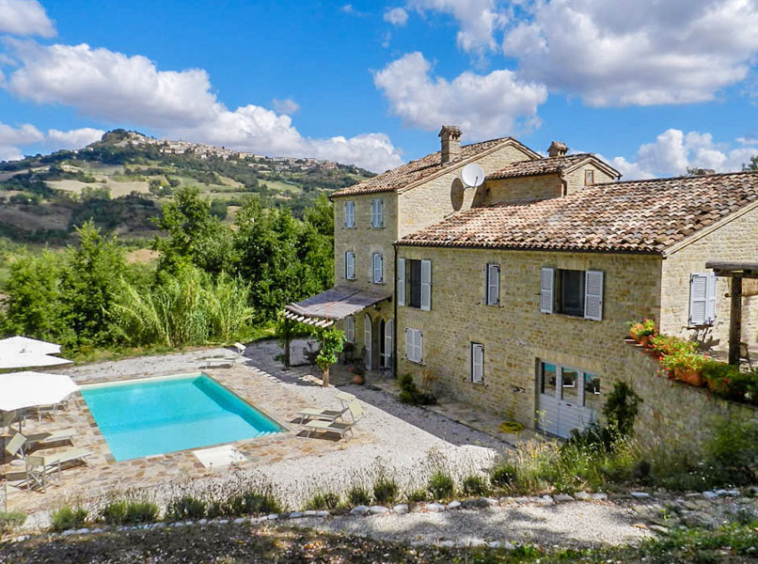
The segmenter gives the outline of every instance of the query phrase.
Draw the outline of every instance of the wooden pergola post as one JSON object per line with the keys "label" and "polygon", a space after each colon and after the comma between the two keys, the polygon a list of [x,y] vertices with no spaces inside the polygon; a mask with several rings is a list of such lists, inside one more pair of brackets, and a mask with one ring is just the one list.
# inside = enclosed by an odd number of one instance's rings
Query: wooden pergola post
{"label": "wooden pergola post", "polygon": [[739,366],[741,355],[742,333],[742,313],[743,279],[758,279],[758,263],[743,263],[710,261],[706,263],[706,268],[712,269],[717,277],[730,277],[730,316],[729,339],[728,361],[730,365]]}
{"label": "wooden pergola post", "polygon": [[728,361],[730,365],[740,366],[740,351],[742,339],[741,336],[742,314],[742,277],[738,275],[734,275],[731,279],[731,288],[730,295],[731,299],[730,312],[729,346]]}

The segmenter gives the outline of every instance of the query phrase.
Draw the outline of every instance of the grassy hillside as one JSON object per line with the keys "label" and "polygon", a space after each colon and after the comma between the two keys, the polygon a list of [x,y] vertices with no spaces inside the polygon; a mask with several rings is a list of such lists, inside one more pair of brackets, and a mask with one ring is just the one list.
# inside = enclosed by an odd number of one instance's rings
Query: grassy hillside
{"label": "grassy hillside", "polygon": [[317,196],[358,182],[373,175],[357,167],[306,159],[282,159],[242,153],[206,145],[157,140],[134,132],[116,130],[105,134],[102,140],[78,151],[61,151],[48,155],[39,155],[12,162],[0,162],[0,237],[15,242],[58,245],[70,242],[74,228],[91,218],[102,228],[118,232],[122,239],[137,243],[156,234],[153,218],[160,215],[162,205],[179,186],[195,185],[214,202],[213,213],[229,221],[244,198],[256,194],[269,206],[287,206],[299,217]]}

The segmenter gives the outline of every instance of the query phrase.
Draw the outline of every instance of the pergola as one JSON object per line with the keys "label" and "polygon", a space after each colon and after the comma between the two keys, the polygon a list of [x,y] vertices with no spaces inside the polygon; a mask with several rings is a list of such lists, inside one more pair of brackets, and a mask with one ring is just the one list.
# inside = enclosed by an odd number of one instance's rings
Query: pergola
{"label": "pergola", "polygon": [[742,313],[743,279],[758,279],[758,263],[723,262],[719,261],[710,261],[706,263],[706,268],[712,269],[717,276],[730,278],[730,296],[731,300],[728,362],[732,365],[739,365],[742,327]]}

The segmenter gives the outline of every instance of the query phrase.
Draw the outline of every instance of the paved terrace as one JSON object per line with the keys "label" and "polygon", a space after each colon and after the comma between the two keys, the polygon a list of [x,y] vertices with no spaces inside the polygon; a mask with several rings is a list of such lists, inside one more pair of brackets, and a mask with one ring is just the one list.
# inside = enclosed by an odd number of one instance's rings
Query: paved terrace
{"label": "paved terrace", "polygon": [[[217,349],[93,364],[61,370],[80,384],[98,383],[176,374],[205,372],[288,428],[286,432],[274,436],[235,442],[234,447],[244,455],[244,461],[231,466],[207,469],[191,451],[186,451],[116,462],[81,396],[77,395],[66,410],[55,415],[54,420],[28,420],[25,429],[32,431],[73,427],[78,432],[73,445],[93,450],[87,465],[63,469],[61,485],[50,486],[46,493],[8,487],[8,507],[29,512],[48,510],[64,503],[87,502],[113,492],[146,487],[160,501],[175,487],[185,488],[190,484],[222,484],[227,481],[258,477],[270,479],[287,503],[293,506],[303,503],[317,490],[344,491],[358,480],[367,479],[381,468],[394,470],[402,485],[412,487],[423,484],[432,458],[443,459],[451,470],[468,473],[482,467],[507,446],[500,440],[456,422],[438,413],[401,404],[390,394],[365,387],[349,385],[339,388],[359,396],[366,414],[356,427],[355,438],[348,442],[327,438],[306,438],[297,422],[297,411],[308,406],[338,407],[340,403],[334,396],[338,388],[323,388],[317,373],[307,366],[284,370],[274,357],[281,352],[275,342],[263,342],[250,347],[232,368],[203,370],[201,359],[210,356],[232,356],[227,349]],[[0,471],[11,479],[18,474],[19,466],[4,464]],[[296,353],[302,351],[304,342],[295,345]]]}

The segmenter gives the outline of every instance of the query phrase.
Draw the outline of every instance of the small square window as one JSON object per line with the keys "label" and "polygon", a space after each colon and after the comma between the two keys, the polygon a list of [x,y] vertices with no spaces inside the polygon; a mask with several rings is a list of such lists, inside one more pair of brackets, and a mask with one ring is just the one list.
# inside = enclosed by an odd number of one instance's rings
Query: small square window
{"label": "small square window", "polygon": [[595,170],[585,170],[585,186],[592,186],[595,184],[594,171]]}

